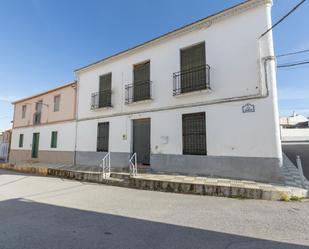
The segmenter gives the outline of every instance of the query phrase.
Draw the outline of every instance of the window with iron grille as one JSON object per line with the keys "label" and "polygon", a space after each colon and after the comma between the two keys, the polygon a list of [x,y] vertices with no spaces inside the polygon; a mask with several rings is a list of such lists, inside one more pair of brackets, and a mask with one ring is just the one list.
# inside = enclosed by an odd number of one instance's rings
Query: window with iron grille
{"label": "window with iron grille", "polygon": [[19,146],[20,148],[23,147],[24,134],[20,134],[19,137]]}
{"label": "window with iron grille", "polygon": [[111,105],[111,89],[112,73],[107,73],[109,74],[102,75],[100,76],[99,81],[99,101],[98,106],[99,108],[106,107],[110,107]]}
{"label": "window with iron grille", "polygon": [[58,135],[57,131],[52,131],[51,136],[51,148],[57,148],[57,135]]}
{"label": "window with iron grille", "polygon": [[206,155],[207,153],[206,142],[206,130],[205,113],[203,112],[201,113],[183,114],[182,117],[182,123],[183,145],[183,154],[198,155]]}
{"label": "window with iron grille", "polygon": [[104,122],[102,123],[98,123],[97,140],[97,151],[100,152],[108,152],[109,142],[109,122]]}
{"label": "window with iron grille", "polygon": [[181,50],[181,71],[180,73],[181,93],[189,92],[198,90],[207,89],[206,78],[206,67],[205,43],[201,43]]}

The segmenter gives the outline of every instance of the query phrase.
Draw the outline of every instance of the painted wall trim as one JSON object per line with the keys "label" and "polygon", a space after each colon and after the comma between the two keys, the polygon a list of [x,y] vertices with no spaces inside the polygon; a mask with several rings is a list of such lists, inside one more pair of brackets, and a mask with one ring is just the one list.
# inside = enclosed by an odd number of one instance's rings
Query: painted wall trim
{"label": "painted wall trim", "polygon": [[49,125],[57,124],[62,123],[74,122],[77,120],[73,119],[66,119],[68,120],[55,121],[51,122],[47,122],[35,125],[18,126],[13,126],[13,129],[16,130],[20,128],[31,128],[44,126]]}

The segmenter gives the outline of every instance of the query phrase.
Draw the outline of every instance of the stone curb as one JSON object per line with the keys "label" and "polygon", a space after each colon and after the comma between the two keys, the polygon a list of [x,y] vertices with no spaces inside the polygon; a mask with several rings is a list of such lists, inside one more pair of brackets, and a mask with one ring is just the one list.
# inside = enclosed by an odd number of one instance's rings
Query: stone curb
{"label": "stone curb", "polygon": [[229,186],[226,184],[211,183],[203,184],[199,184],[187,182],[160,180],[137,178],[132,177],[131,180],[131,185],[136,188],[140,189],[158,191],[191,194],[203,195],[234,198],[247,199],[273,200],[273,201],[290,199],[291,197],[304,198],[307,196],[307,191],[302,189],[292,189],[283,187],[279,190],[274,187],[272,188],[246,187]]}
{"label": "stone curb", "polygon": [[45,167],[32,167],[27,165],[0,164],[0,169],[11,170],[24,173],[36,174],[40,175],[71,179],[96,183],[101,183],[115,186],[128,187],[139,189],[156,191],[167,192],[190,194],[214,196],[235,198],[248,199],[275,200],[288,200],[292,197],[301,198],[305,198],[309,195],[307,190],[293,187],[277,186],[269,184],[261,184],[261,186],[255,185],[250,182],[246,185],[234,183],[216,182],[198,180],[200,181],[186,181],[163,176],[161,180],[154,177],[144,176],[142,174],[136,177],[128,177],[128,179],[122,179],[112,178],[104,179],[101,173],[66,170],[64,169],[56,169]]}
{"label": "stone curb", "polygon": [[19,165],[9,164],[0,164],[0,169],[9,170],[24,173],[34,174],[46,176],[50,176],[54,177],[70,179],[74,180],[91,182],[96,183],[101,183],[116,186],[122,186],[127,187],[128,184],[124,181],[120,181],[108,179],[104,179],[101,173],[75,171],[60,169],[56,169],[45,167],[35,167]]}
{"label": "stone curb", "polygon": [[2,164],[0,164],[0,169],[9,170],[20,172],[22,173],[37,174],[45,176],[49,175],[48,174],[48,168],[44,167],[33,167],[29,166],[17,165],[6,163]]}

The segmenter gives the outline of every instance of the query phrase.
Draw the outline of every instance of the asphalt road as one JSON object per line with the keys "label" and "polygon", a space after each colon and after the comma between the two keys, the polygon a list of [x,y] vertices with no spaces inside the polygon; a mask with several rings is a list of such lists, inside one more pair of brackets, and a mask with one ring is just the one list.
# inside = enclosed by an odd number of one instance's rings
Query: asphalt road
{"label": "asphalt road", "polygon": [[0,249],[7,249],[70,249],[104,248],[113,249],[176,249],[223,248],[227,249],[244,248],[258,249],[309,248],[309,202],[277,202],[233,199],[165,193],[137,190],[44,177],[18,174],[7,171],[0,171]]}
{"label": "asphalt road", "polygon": [[309,142],[293,142],[288,143],[284,143],[282,146],[283,151],[296,166],[296,157],[298,154],[301,158],[303,170],[305,176],[309,181]]}

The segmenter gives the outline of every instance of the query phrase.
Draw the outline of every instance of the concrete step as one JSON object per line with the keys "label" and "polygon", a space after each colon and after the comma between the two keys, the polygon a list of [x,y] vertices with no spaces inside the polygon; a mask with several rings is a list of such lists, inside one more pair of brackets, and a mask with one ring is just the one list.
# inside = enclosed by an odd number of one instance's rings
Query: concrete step
{"label": "concrete step", "polygon": [[101,183],[106,184],[114,186],[125,187],[129,187],[130,185],[130,184],[129,180],[125,179],[113,178],[114,177],[109,177],[105,179],[102,179]]}
{"label": "concrete step", "polygon": [[[151,166],[139,165],[137,167],[138,173],[151,173],[152,171],[150,167]],[[128,167],[118,168],[113,168],[112,166],[112,171],[116,173],[116,172],[119,173],[119,172],[122,173],[129,173],[129,165]]]}
{"label": "concrete step", "polygon": [[111,178],[122,179],[128,180],[130,178],[130,174],[125,172],[111,172],[110,178],[111,176]]}

